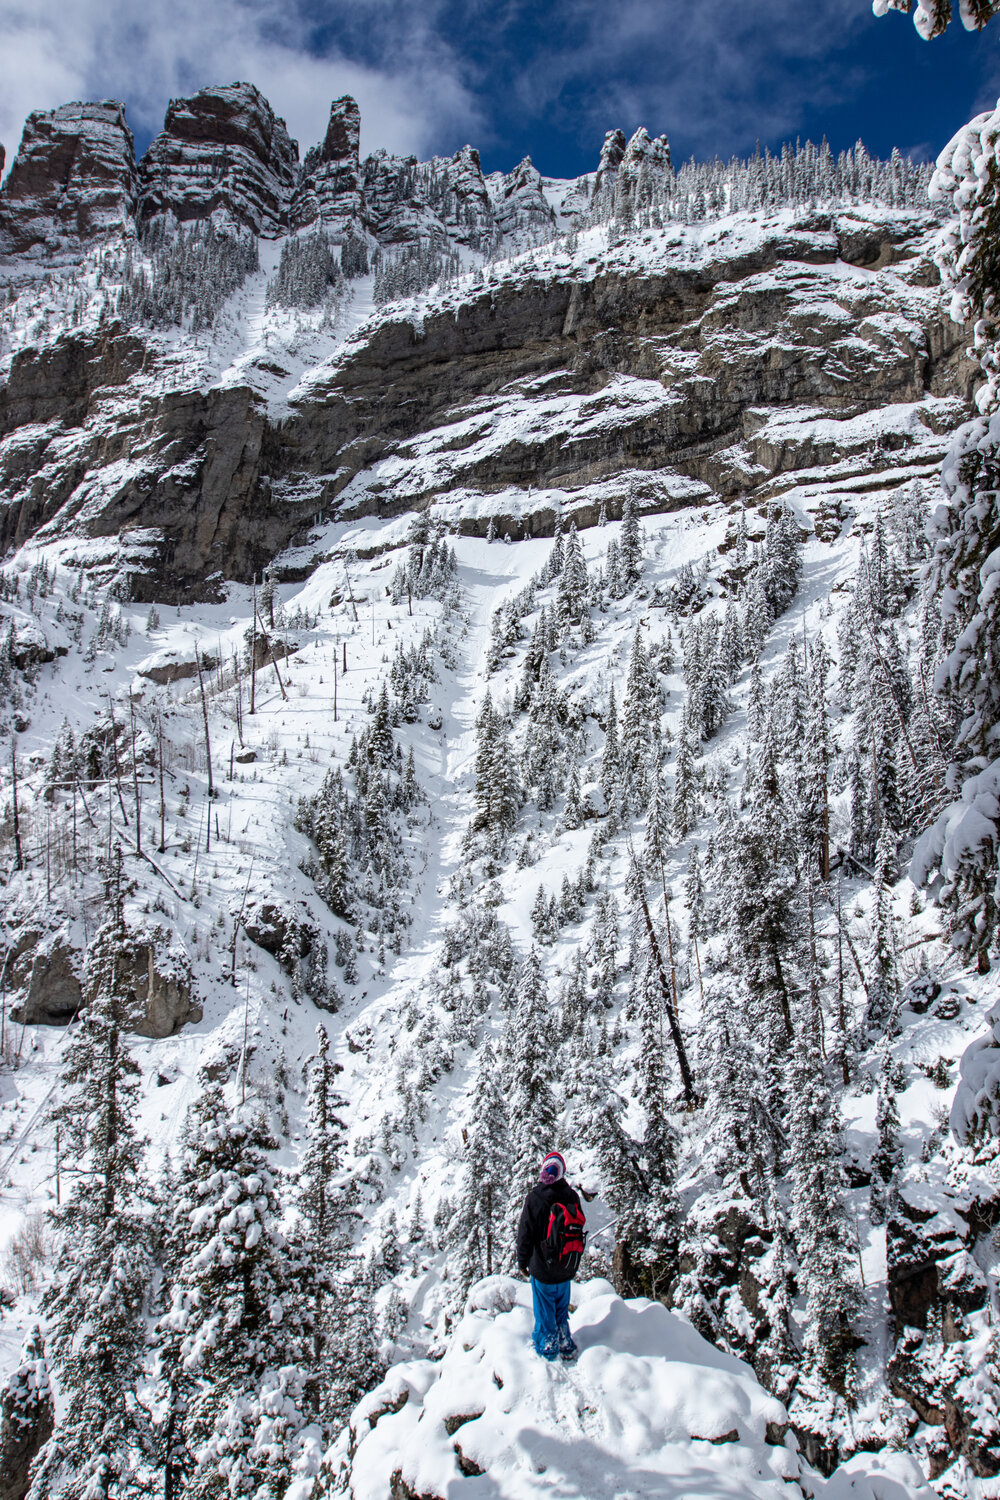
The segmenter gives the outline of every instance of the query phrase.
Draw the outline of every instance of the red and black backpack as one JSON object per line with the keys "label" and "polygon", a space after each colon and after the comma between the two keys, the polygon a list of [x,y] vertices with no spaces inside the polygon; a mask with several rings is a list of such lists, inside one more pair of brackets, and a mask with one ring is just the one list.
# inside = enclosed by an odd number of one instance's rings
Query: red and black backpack
{"label": "red and black backpack", "polygon": [[557,1201],[551,1209],[546,1235],[540,1246],[542,1257],[550,1271],[557,1272],[566,1280],[572,1279],[579,1268],[586,1245],[585,1217],[582,1208]]}

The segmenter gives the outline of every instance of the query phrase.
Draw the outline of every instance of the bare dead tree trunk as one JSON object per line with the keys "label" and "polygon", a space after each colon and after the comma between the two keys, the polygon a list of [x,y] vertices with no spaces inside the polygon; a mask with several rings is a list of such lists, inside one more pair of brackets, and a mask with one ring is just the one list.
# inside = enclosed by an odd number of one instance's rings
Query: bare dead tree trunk
{"label": "bare dead tree trunk", "polygon": [[255,713],[256,657],[256,621],[257,617],[256,596],[256,575],[254,574],[252,594],[251,656],[251,676],[250,705],[249,712],[252,717]]}
{"label": "bare dead tree trunk", "polygon": [[276,678],[281,694],[283,700],[287,702],[287,694],[283,683],[281,677],[275,653],[269,637],[262,621],[258,616],[258,621],[267,651],[270,657],[270,662],[274,667]]}
{"label": "bare dead tree trunk", "polygon": [[676,1012],[671,997],[671,988],[656,935],[637,862],[633,854],[633,871],[652,953],[657,970],[664,1005],[682,1079],[685,1101],[689,1104],[695,1103],[695,1093],[692,1076]]}
{"label": "bare dead tree trunk", "polygon": [[19,804],[15,739],[12,733],[11,742],[12,798],[13,818],[13,830],[15,853],[15,869],[19,871],[23,870],[24,865],[20,826]]}
{"label": "bare dead tree trunk", "polygon": [[141,811],[140,788],[137,769],[136,750],[136,734],[134,705],[130,699],[129,708],[133,787],[135,807],[135,841],[136,853],[141,855]]}
{"label": "bare dead tree trunk", "polygon": [[[202,711],[207,765],[208,795],[209,803],[215,795],[213,779],[211,751],[207,705],[200,654],[196,646],[196,662]],[[209,807],[206,818],[206,852],[210,852],[211,842],[211,819]]]}
{"label": "bare dead tree trunk", "polygon": [[115,787],[124,824],[129,825],[129,821],[122,794],[120,765],[117,748],[117,726],[114,714],[113,703],[109,692],[108,698],[111,733],[112,759],[113,763]]}
{"label": "bare dead tree trunk", "polygon": [[242,724],[243,720],[242,685],[239,667],[239,654],[234,652],[234,679],[236,690],[236,721],[237,733],[241,749],[244,747]]}
{"label": "bare dead tree trunk", "polygon": [[236,980],[236,963],[238,934],[241,926],[254,865],[254,859],[252,856],[240,908],[234,922],[231,956],[231,984],[235,988]]}
{"label": "bare dead tree trunk", "polygon": [[158,851],[162,855],[165,851],[165,803],[164,780],[164,749],[162,719],[162,714],[159,714],[157,722],[158,732],[158,765],[160,833]]}

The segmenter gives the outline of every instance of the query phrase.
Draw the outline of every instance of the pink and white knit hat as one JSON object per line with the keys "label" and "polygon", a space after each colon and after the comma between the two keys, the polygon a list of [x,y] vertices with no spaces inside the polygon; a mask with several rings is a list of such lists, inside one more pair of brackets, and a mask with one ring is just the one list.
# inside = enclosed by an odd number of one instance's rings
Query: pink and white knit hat
{"label": "pink and white knit hat", "polygon": [[566,1168],[564,1159],[558,1151],[552,1151],[544,1159],[541,1165],[539,1179],[540,1183],[550,1185],[561,1179],[565,1176]]}

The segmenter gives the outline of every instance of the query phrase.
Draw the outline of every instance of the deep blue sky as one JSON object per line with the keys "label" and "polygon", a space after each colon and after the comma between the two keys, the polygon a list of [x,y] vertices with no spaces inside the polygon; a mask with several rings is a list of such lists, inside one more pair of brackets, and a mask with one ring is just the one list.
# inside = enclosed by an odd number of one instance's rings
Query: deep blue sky
{"label": "deep blue sky", "polygon": [[[546,174],[569,177],[592,168],[605,130],[619,125],[629,134],[638,125],[669,135],[676,159],[751,152],[757,140],[773,148],[796,135],[828,138],[836,150],[862,138],[873,153],[888,154],[895,144],[909,154],[931,158],[972,114],[995,103],[1000,85],[1000,26],[971,36],[956,21],[944,36],[931,43],[921,40],[909,18],[897,13],[876,20],[867,0],[618,0],[609,5],[560,0],[538,5],[514,1],[492,7],[447,2],[438,8],[436,34],[456,50],[485,116],[481,142],[484,166],[508,168],[527,153]],[[341,20],[318,20],[310,42],[319,53],[346,37],[355,55],[375,66],[386,51],[386,37],[367,13],[359,26],[346,28]],[[444,153],[458,141],[446,127],[437,138],[436,149]],[[313,8],[320,18],[331,9],[321,2]]]}
{"label": "deep blue sky", "polygon": [[168,98],[210,83],[248,77],[264,91],[305,149],[322,135],[330,98],[354,92],[363,107],[362,148],[449,154],[469,140],[480,147],[486,170],[512,167],[527,153],[547,175],[572,176],[594,167],[605,130],[619,126],[629,133],[639,124],[669,136],[676,159],[751,152],[757,139],[773,148],[796,136],[828,137],[836,150],[862,138],[871,151],[886,155],[893,145],[924,158],[933,157],[970,115],[995,103],[1000,89],[1000,22],[971,37],[955,22],[945,37],[926,44],[903,15],[875,19],[867,0],[463,0],[72,0],[0,0],[0,137],[12,157],[26,112],[80,97],[123,97],[141,151],[160,125]]}

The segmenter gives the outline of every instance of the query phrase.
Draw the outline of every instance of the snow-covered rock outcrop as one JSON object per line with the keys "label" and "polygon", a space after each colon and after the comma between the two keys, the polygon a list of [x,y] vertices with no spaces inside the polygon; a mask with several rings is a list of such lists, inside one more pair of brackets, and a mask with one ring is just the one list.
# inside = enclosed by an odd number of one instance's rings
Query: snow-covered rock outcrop
{"label": "snow-covered rock outcrop", "polygon": [[138,189],[132,133],[126,121],[124,106],[113,99],[89,103],[70,103],[50,111],[34,111],[27,119],[18,151],[0,196],[0,255],[38,254],[76,250],[114,234],[133,220]]}
{"label": "snow-covered rock outcrop", "polygon": [[913,1461],[898,1455],[863,1455],[824,1481],[800,1458],[784,1405],[762,1389],[748,1365],[716,1349],[658,1302],[619,1298],[604,1279],[587,1280],[574,1288],[571,1323],[580,1352],[576,1365],[547,1364],[536,1357],[530,1345],[531,1295],[528,1284],[498,1275],[477,1284],[440,1360],[415,1360],[393,1367],[381,1385],[361,1401],[328,1464],[345,1466],[352,1500],[376,1500],[488,1495],[495,1500],[523,1500],[543,1494],[599,1500],[625,1494],[676,1497],[715,1495],[776,1497],[794,1494],[891,1500],[929,1494]]}
{"label": "snow-covered rock outcrop", "polygon": [[170,101],[162,133],[152,142],[140,165],[142,188],[141,216],[144,221],[164,214],[181,223],[220,215],[235,226],[269,238],[287,228],[288,210],[297,175],[299,149],[263,95],[249,82],[203,89],[189,98]]}
{"label": "snow-covered rock outcrop", "polygon": [[360,128],[360,111],[356,101],[350,96],[344,96],[332,102],[327,130],[323,141],[307,153],[290,210],[291,226],[297,230],[317,223],[335,242],[342,243],[346,232],[364,219],[364,208],[359,158]]}

